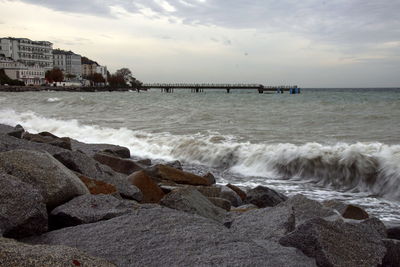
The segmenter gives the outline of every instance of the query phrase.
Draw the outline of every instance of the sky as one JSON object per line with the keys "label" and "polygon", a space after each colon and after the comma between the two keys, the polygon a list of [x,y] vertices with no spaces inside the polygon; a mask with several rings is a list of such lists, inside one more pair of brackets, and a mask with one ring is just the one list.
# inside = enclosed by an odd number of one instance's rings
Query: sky
{"label": "sky", "polygon": [[123,67],[129,67],[136,78],[144,82],[199,82],[228,83],[261,83],[265,85],[298,85],[302,87],[400,87],[400,0],[255,0],[251,1],[237,0],[37,0],[0,0],[0,37],[25,37],[34,40],[47,40],[54,43],[54,47],[72,51],[107,66],[111,72]]}

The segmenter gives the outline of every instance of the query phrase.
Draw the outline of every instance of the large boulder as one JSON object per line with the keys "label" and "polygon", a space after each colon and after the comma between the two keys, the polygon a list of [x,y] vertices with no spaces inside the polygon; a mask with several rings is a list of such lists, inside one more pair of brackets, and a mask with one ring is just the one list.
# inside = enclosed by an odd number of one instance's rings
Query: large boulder
{"label": "large boulder", "polygon": [[231,207],[231,203],[227,200],[222,198],[212,197],[207,197],[208,200],[216,206],[223,209],[227,211],[230,211]]}
{"label": "large boulder", "polygon": [[21,125],[16,125],[18,126],[13,127],[6,125],[0,124],[0,133],[1,135],[4,134],[18,138],[21,138],[23,133],[25,132],[25,131]]}
{"label": "large boulder", "polygon": [[128,175],[129,175],[137,171],[143,170],[143,168],[139,165],[133,161],[128,159],[124,159],[119,157],[113,156],[107,153],[101,152],[100,153],[96,153],[93,157],[96,161],[100,162],[100,163],[108,166],[115,171],[118,172]]}
{"label": "large boulder", "polygon": [[60,147],[69,150],[71,150],[71,142],[70,138],[66,137],[61,137],[61,138],[52,134],[48,132],[43,132],[36,134],[32,134],[25,132],[22,136],[23,139],[33,142],[40,143],[45,143],[51,145]]}
{"label": "large boulder", "polygon": [[223,222],[226,214],[226,211],[216,206],[208,200],[208,199],[195,189],[191,188],[184,188],[175,190],[168,194],[161,200],[160,204],[167,207],[186,212],[199,215],[207,218],[212,219],[218,222]]}
{"label": "large boulder", "polygon": [[247,197],[245,202],[248,204],[253,204],[261,208],[275,206],[284,201],[288,199],[287,198],[286,196],[276,191],[264,186],[257,186],[256,188],[252,189],[250,189],[247,193]]}
{"label": "large boulder", "polygon": [[63,245],[75,247],[91,255],[103,258],[120,266],[252,266],[286,266],[290,267],[313,266],[314,260],[307,257],[292,248],[286,248],[274,243],[261,242],[257,243],[235,236],[225,227],[216,223],[212,220],[195,215],[166,208],[154,208],[137,211],[128,215],[121,216],[105,221],[72,227],[50,232],[40,236],[27,239],[26,242],[42,244]]}
{"label": "large boulder", "polygon": [[315,258],[318,266],[336,266],[340,267],[355,266],[376,266],[381,263],[386,253],[386,249],[381,239],[381,235],[371,227],[367,228],[363,226],[346,223],[340,220],[332,221],[327,221],[321,218],[316,218],[307,221],[296,228],[296,230],[283,237],[279,241],[281,245],[294,247],[299,249],[308,256]]}
{"label": "large boulder", "polygon": [[0,266],[7,266],[30,267],[76,266],[101,267],[109,267],[116,266],[102,259],[90,256],[78,250],[78,249],[65,246],[32,245],[21,243],[11,239],[1,238],[0,236]]}
{"label": "large boulder", "polygon": [[0,169],[9,174],[19,178],[24,182],[30,184],[39,190],[44,199],[45,204],[51,209],[64,203],[77,196],[89,193],[88,189],[77,176],[49,154],[36,151],[22,150],[14,150],[11,151],[0,153]]}
{"label": "large boulder", "polygon": [[23,139],[21,139],[8,135],[1,135],[0,133],[0,152],[4,152],[8,151],[21,149],[28,150],[47,152],[52,155],[65,151],[69,151],[59,147],[44,143],[39,143],[31,142],[27,140]]}
{"label": "large boulder", "polygon": [[108,144],[92,144],[80,142],[76,140],[72,139],[71,140],[72,151],[80,151],[86,154],[91,157],[93,157],[96,153],[101,152],[105,152],[111,155],[116,156],[122,158],[130,158],[130,152],[128,148],[116,145]]}
{"label": "large boulder", "polygon": [[182,184],[197,185],[211,185],[209,180],[203,177],[174,168],[166,165],[159,164],[155,166],[154,165],[153,169],[149,172],[151,176],[157,177],[164,180],[167,180]]}
{"label": "large boulder", "polygon": [[50,221],[53,228],[60,228],[96,222],[102,220],[106,220],[132,212],[140,206],[133,201],[121,200],[109,195],[92,195],[89,194],[77,197],[53,210],[50,215]]}
{"label": "large boulder", "polygon": [[43,198],[39,191],[30,185],[21,181],[20,179],[0,172],[0,235],[8,237],[18,238],[36,234],[40,234],[47,231],[48,227],[48,219],[46,207],[44,203]]}
{"label": "large boulder", "polygon": [[126,198],[133,199],[139,201],[142,199],[142,194],[139,189],[131,184],[126,180],[126,176],[120,173],[114,171],[109,167],[105,165],[101,164],[85,154],[79,151],[66,151],[61,153],[55,154],[54,157],[71,170],[82,174],[93,179],[97,180],[114,185],[122,196]]}
{"label": "large boulder", "polygon": [[237,186],[235,185],[229,184],[225,185],[231,189],[236,192],[243,202],[247,197],[247,196],[245,192]]}
{"label": "large boulder", "polygon": [[236,217],[231,224],[231,231],[240,236],[246,237],[255,240],[273,240],[278,241],[282,237],[295,229],[295,217],[293,209],[286,207],[275,207],[271,208],[264,208],[251,210]]}
{"label": "large boulder", "polygon": [[159,203],[161,199],[165,196],[165,194],[161,188],[153,181],[151,177],[146,174],[146,172],[142,171],[139,171],[132,173],[127,179],[130,183],[138,188],[139,188],[143,195],[142,201],[140,202],[145,203]]}
{"label": "large boulder", "polygon": [[14,127],[8,125],[0,124],[0,135],[7,134],[13,131],[14,131]]}
{"label": "large boulder", "polygon": [[293,208],[296,220],[296,226],[307,220],[315,218],[320,218],[335,217],[335,219],[340,216],[333,210],[327,207],[323,206],[320,202],[306,198],[304,195],[298,195],[294,196],[278,205],[281,206],[289,207]]}

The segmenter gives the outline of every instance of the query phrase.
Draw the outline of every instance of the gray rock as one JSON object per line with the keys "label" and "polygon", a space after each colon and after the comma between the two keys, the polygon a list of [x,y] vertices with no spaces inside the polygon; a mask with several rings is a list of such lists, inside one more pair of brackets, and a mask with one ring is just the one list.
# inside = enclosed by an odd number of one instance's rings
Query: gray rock
{"label": "gray rock", "polygon": [[61,228],[83,224],[91,223],[103,220],[106,220],[129,213],[140,207],[136,202],[118,199],[110,195],[92,195],[88,194],[88,195],[79,196],[64,204],[56,208],[51,212],[50,221],[53,228]]}
{"label": "gray rock", "polygon": [[377,231],[364,230],[367,229],[356,224],[345,223],[342,221],[327,221],[321,218],[315,218],[304,223],[297,227],[295,231],[283,237],[279,241],[281,245],[295,247],[299,249],[308,256],[315,258],[318,266],[336,266],[340,267],[355,266],[376,266],[380,264],[387,251]]}
{"label": "gray rock", "polygon": [[292,207],[294,211],[296,220],[296,226],[307,220],[315,218],[324,218],[334,216],[335,218],[340,217],[336,212],[331,209],[324,206],[317,201],[309,199],[302,195],[296,195],[278,205],[281,206]]}
{"label": "gray rock", "polygon": [[327,200],[329,201],[324,201],[323,204],[325,206],[336,210],[340,213],[343,218],[357,220],[361,220],[368,219],[369,217],[368,213],[362,208],[359,206],[344,203],[339,201],[333,200]]}
{"label": "gray rock", "polygon": [[297,252],[292,248],[285,248],[275,244],[268,244],[264,242],[257,243],[237,237],[226,228],[212,220],[195,215],[165,208],[154,208],[135,211],[134,213],[117,217],[106,221],[72,227],[50,232],[38,237],[30,238],[24,241],[35,243],[70,246],[75,247],[91,255],[103,258],[120,266],[291,266],[313,266],[313,260]]}
{"label": "gray rock", "polygon": [[63,148],[43,143],[37,143],[22,139],[19,139],[15,137],[7,135],[1,135],[0,133],[0,152],[4,152],[14,150],[20,149],[47,152],[52,155],[68,150],[63,149]]}
{"label": "gray rock", "polygon": [[282,237],[295,229],[295,218],[293,210],[289,207],[275,207],[271,208],[264,208],[252,210],[242,214],[234,219],[231,225],[231,231],[235,234],[255,240],[271,240],[278,241]]}
{"label": "gray rock", "polygon": [[373,217],[372,218],[366,219],[360,222],[355,221],[351,221],[354,223],[352,224],[358,224],[366,230],[364,231],[376,231],[381,237],[382,238],[387,238],[387,231],[386,227],[382,221],[377,218]]}
{"label": "gray rock", "polygon": [[226,214],[226,211],[216,206],[212,203],[204,196],[200,192],[195,189],[191,188],[183,188],[175,190],[163,197],[160,202],[161,205],[174,209],[190,213],[195,214],[214,220],[218,222],[223,222],[224,218]]}
{"label": "gray rock", "polygon": [[90,157],[93,157],[96,153],[101,152],[105,152],[110,154],[116,156],[123,158],[130,158],[130,152],[128,148],[116,145],[106,144],[90,144],[77,141],[78,140],[71,139],[72,150],[75,151],[80,151],[84,153]]}
{"label": "gray rock", "polygon": [[100,163],[108,166],[115,171],[118,172],[128,175],[129,175],[137,171],[143,170],[143,168],[133,161],[128,159],[124,159],[119,157],[113,156],[103,152],[99,152],[101,153],[96,153],[93,157],[96,161],[100,162]]}
{"label": "gray rock", "polygon": [[30,185],[15,177],[0,172],[0,233],[7,237],[19,238],[36,234],[40,234],[47,231],[48,227],[48,219],[46,207],[40,192]]}
{"label": "gray rock", "polygon": [[286,196],[278,192],[267,187],[261,186],[260,186],[255,187],[257,188],[251,189],[247,192],[247,197],[245,202],[248,204],[253,204],[261,208],[267,207],[271,207],[277,205],[282,202],[288,199],[287,198]]}
{"label": "gray rock", "polygon": [[88,189],[78,177],[49,154],[36,151],[22,150],[15,150],[11,151],[0,153],[0,169],[9,174],[19,178],[24,182],[30,184],[39,190],[48,208],[51,209],[64,203],[77,196],[89,193]]}
{"label": "gray rock", "polygon": [[135,186],[129,183],[126,179],[126,175],[116,172],[109,167],[105,165],[101,164],[85,154],[79,151],[66,151],[61,153],[55,154],[54,157],[71,170],[75,171],[91,178],[97,180],[111,184],[115,186],[123,197],[140,201],[143,196],[139,189]]}
{"label": "gray rock", "polygon": [[243,204],[241,199],[239,195],[234,191],[230,188],[226,186],[222,185],[223,186],[218,185],[217,187],[221,189],[221,193],[220,193],[219,197],[227,200],[231,202],[231,206],[236,207],[237,207]]}
{"label": "gray rock", "polygon": [[8,125],[0,124],[0,135],[7,134],[10,132],[14,131],[14,127]]}
{"label": "gray rock", "polygon": [[213,197],[208,197],[207,199],[216,206],[223,209],[227,211],[230,211],[231,207],[231,202],[225,199]]}
{"label": "gray rock", "polygon": [[400,266],[400,242],[399,240],[389,239],[384,239],[382,240],[386,248],[386,254],[382,262],[382,263],[381,267],[396,267]]}
{"label": "gray rock", "polygon": [[64,149],[71,150],[71,142],[70,138],[66,137],[61,138],[52,134],[48,132],[42,132],[38,134],[31,134],[27,132],[23,132],[22,138],[32,142],[41,143],[45,143],[54,146],[60,147]]}
{"label": "gray rock", "polygon": [[116,266],[102,259],[93,257],[82,252],[77,249],[64,246],[32,245],[21,243],[11,239],[1,238],[0,236],[0,256],[1,260],[0,265],[3,266],[28,267],[54,267],[73,266],[110,267]]}
{"label": "gray rock", "polygon": [[13,130],[7,133],[10,137],[11,136],[18,138],[22,138],[22,137],[25,132],[24,128],[20,125],[16,125],[18,126],[15,126]]}

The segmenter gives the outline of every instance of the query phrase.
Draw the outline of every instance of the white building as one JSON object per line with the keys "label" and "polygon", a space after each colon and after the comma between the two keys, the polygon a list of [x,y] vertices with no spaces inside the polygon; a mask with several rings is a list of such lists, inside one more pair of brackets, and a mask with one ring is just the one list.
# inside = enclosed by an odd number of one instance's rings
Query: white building
{"label": "white building", "polygon": [[57,50],[53,50],[53,66],[60,69],[66,74],[68,74],[76,76],[77,78],[81,78],[82,74],[82,71],[81,56],[72,52],[73,51],[63,51],[65,50],[55,49]]}
{"label": "white building", "polygon": [[20,62],[29,67],[36,65],[43,68],[47,70],[53,68],[53,60],[52,49],[53,43],[46,41],[33,41],[29,39],[25,38],[15,38],[10,37],[6,38],[0,38],[0,54],[7,58],[10,58],[16,61]]}
{"label": "white building", "polygon": [[23,81],[27,85],[40,85],[45,83],[45,72],[46,70],[38,65],[27,66],[20,62],[15,61],[9,58],[0,57],[0,69],[4,69],[5,74],[11,79]]}
{"label": "white building", "polygon": [[98,73],[102,75],[105,80],[107,80],[107,67],[105,66],[100,66],[99,64],[96,68],[96,73]]}

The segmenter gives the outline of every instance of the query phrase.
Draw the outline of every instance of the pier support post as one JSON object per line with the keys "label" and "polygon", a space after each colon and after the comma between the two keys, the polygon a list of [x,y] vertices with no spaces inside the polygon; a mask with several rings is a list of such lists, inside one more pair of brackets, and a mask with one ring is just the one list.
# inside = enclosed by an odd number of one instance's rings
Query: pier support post
{"label": "pier support post", "polygon": [[263,94],[264,91],[262,89],[258,89],[258,93],[261,94]]}
{"label": "pier support post", "polygon": [[230,93],[230,88],[228,88],[226,89],[227,93]]}

